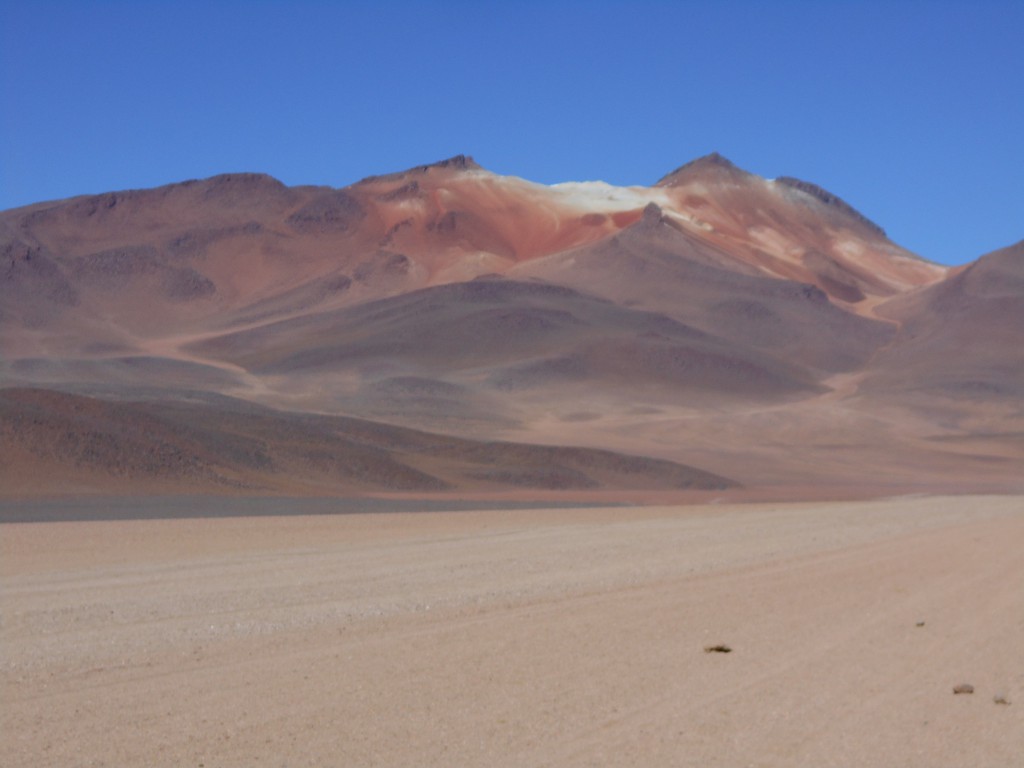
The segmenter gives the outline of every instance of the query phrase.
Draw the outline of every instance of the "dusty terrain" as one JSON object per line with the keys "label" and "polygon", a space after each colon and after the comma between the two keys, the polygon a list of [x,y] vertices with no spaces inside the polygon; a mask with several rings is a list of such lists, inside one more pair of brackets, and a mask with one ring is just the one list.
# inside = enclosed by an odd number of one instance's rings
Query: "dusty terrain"
{"label": "dusty terrain", "polygon": [[[0,764],[7,766],[486,766],[974,766],[1013,766],[1024,752],[1024,558],[1024,498],[962,497],[906,498],[865,502],[300,516],[331,502],[277,501],[284,516],[2,524],[0,530],[2,693]],[[194,499],[196,514],[216,514],[218,499]],[[953,695],[961,683],[973,684],[974,694]],[[137,500],[140,517],[156,501]],[[714,645],[728,645],[730,653],[704,652]],[[18,503],[3,503],[8,520]]]}
{"label": "dusty terrain", "polygon": [[760,178],[713,154],[682,166],[649,187],[617,187],[594,181],[546,185],[491,173],[464,156],[335,188],[287,186],[265,175],[239,174],[37,204],[0,213],[0,654],[2,682],[0,766],[243,766],[376,765],[1007,766],[1024,753],[1024,560],[1024,246],[1020,243],[949,269],[907,252],[841,198],[804,180]]}

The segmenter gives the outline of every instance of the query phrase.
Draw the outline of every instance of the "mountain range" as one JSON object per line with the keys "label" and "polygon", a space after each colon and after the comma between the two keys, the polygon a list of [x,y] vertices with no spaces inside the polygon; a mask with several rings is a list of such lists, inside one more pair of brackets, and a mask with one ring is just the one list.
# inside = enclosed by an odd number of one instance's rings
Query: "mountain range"
{"label": "mountain range", "polygon": [[598,181],[544,185],[489,172],[464,155],[342,187],[289,187],[263,174],[232,174],[149,189],[84,196],[0,212],[0,491],[9,497],[78,493],[197,492],[244,494],[696,494],[799,498],[948,491],[997,492],[1024,490],[1024,241],[952,269],[928,261],[889,241],[883,229],[838,197],[806,180],[756,177],[715,153],[681,166],[650,187],[616,187]]}

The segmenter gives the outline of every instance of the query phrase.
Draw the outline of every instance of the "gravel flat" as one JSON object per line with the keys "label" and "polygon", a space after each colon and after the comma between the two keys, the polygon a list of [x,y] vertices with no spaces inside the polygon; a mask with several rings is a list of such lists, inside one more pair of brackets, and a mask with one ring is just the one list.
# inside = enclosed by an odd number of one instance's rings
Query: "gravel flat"
{"label": "gravel flat", "polygon": [[[195,518],[0,524],[0,678],[2,685],[0,764],[7,766],[682,766],[1008,766],[1024,755],[1024,497],[922,497],[863,502],[282,516],[227,517],[199,509]],[[970,696],[952,693],[963,682],[975,688]],[[731,653],[704,652],[721,644]]]}

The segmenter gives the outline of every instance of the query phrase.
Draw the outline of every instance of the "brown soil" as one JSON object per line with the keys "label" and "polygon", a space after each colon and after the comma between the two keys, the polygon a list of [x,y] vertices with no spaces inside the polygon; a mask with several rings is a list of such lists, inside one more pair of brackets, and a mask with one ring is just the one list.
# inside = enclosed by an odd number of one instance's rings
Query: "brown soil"
{"label": "brown soil", "polygon": [[[75,765],[229,766],[272,765],[504,766],[661,765],[707,766],[933,765],[1007,766],[1024,753],[1024,708],[992,703],[1024,700],[1020,662],[1024,519],[1021,497],[931,497],[862,503],[633,508],[23,524],[0,526],[0,578],[3,590],[0,763],[6,766]],[[975,696],[953,696],[951,689],[970,680]],[[196,499],[196,513],[215,512],[217,501]],[[732,653],[704,653],[714,645],[728,645]]]}

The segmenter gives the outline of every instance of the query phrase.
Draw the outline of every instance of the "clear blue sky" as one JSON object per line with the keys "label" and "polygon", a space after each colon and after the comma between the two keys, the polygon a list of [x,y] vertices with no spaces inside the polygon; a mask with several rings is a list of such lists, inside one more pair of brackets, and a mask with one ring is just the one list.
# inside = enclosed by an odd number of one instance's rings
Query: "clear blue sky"
{"label": "clear blue sky", "polygon": [[496,172],[543,182],[600,179],[617,184],[647,184],[696,156],[715,150],[762,176],[792,175],[818,183],[852,203],[909,249],[940,262],[959,263],[1024,238],[1024,0],[818,2],[558,2],[308,2],[117,2],[0,0],[0,209],[78,194],[151,186],[232,171],[265,171],[290,184],[346,185],[360,178],[466,153]]}

